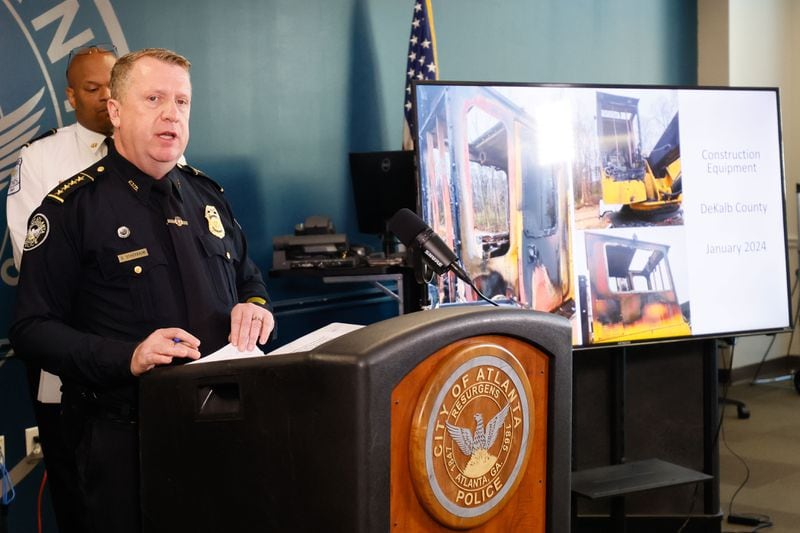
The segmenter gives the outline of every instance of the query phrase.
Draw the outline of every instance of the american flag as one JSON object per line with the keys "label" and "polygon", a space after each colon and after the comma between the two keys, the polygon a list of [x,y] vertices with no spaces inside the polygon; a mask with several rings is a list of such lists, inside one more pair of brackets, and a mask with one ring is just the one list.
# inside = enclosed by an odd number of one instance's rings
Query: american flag
{"label": "american flag", "polygon": [[415,146],[411,136],[414,120],[414,111],[412,102],[411,85],[412,80],[438,80],[438,69],[433,14],[430,0],[415,0],[414,11],[409,42],[407,67],[406,72],[405,99],[404,111],[405,115],[403,130],[403,149],[412,150]]}

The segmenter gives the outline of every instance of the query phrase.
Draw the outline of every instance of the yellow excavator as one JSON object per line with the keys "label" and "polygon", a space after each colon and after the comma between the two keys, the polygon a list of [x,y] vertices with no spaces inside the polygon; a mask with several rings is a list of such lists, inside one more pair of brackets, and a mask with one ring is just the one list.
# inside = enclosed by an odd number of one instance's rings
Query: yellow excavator
{"label": "yellow excavator", "polygon": [[643,155],[638,109],[639,99],[631,97],[597,91],[597,117],[602,183],[602,199],[605,204],[620,205],[623,211],[643,217],[658,213],[672,212],[680,207],[682,199],[678,114],[676,113],[648,155]]}

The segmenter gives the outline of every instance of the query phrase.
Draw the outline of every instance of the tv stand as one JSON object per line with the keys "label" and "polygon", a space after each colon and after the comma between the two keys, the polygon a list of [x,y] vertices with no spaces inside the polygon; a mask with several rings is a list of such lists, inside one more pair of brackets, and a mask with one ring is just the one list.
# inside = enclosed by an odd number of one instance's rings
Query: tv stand
{"label": "tv stand", "polygon": [[[601,355],[594,350],[578,351],[574,359],[576,370],[574,413],[575,427],[572,482],[572,533],[585,533],[598,531],[635,532],[677,530],[686,518],[682,509],[669,510],[670,505],[663,502],[696,497],[700,514],[693,516],[693,531],[719,532],[721,518],[717,483],[718,461],[713,435],[717,414],[716,360],[715,340],[690,340],[651,346],[607,348]],[[692,383],[685,395],[702,404],[702,417],[690,414],[695,420],[687,419],[685,410],[697,413],[695,404],[676,405],[671,396],[681,389],[685,383],[675,383],[675,378],[662,371],[659,365],[668,364],[673,355],[669,350],[674,350],[677,361],[675,372],[679,379],[687,361],[701,366],[702,380],[697,374],[682,381]],[[685,456],[689,446],[674,453],[676,442],[703,443],[696,447],[699,457]],[[586,381],[589,371],[599,369],[607,376],[606,384]],[[598,405],[603,403],[602,393],[607,393],[607,419],[598,412]],[[607,428],[608,456],[600,456],[606,448],[602,433]],[[581,390],[594,405],[581,405]],[[586,428],[589,419],[607,426]],[[702,490],[680,487],[702,483]],[[629,358],[634,355],[634,369],[629,368]],[[654,508],[652,513],[642,509],[647,504]],[[591,450],[586,445],[586,436],[591,438]],[[662,390],[672,389],[663,398]],[[702,437],[691,432],[702,431]]]}

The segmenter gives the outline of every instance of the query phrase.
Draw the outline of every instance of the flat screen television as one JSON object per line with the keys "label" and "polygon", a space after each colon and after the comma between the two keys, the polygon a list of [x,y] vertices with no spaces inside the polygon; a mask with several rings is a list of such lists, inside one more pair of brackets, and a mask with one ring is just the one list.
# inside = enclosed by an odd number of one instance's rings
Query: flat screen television
{"label": "flat screen television", "polygon": [[[416,82],[413,87],[416,120],[415,137],[421,217],[453,248],[480,291],[493,300],[562,315],[573,321],[573,345],[578,348],[701,337],[726,337],[788,330],[792,322],[785,216],[785,199],[778,89],[768,88],[721,88],[449,82]],[[429,290],[432,306],[470,304],[480,299],[474,290],[451,274],[431,282]]]}

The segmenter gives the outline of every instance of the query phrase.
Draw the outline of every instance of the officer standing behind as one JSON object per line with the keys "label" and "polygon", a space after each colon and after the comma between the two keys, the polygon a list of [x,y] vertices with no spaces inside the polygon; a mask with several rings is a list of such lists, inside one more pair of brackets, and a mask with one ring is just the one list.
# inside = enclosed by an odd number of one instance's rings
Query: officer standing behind
{"label": "officer standing behind", "polygon": [[10,340],[20,356],[63,378],[62,425],[77,450],[78,479],[86,511],[85,532],[138,532],[140,528],[137,399],[137,377],[159,365],[199,358],[231,342],[243,351],[267,342],[274,324],[262,276],[248,255],[246,241],[219,186],[199,171],[177,163],[188,142],[191,89],[188,60],[166,49],[145,49],[119,58],[112,72],[109,114],[114,127],[114,147],[105,158],[53,189],[30,218]]}
{"label": "officer standing behind", "polygon": [[[60,182],[106,155],[107,149],[104,141],[113,131],[107,108],[111,70],[116,60],[116,49],[111,44],[92,44],[72,50],[68,58],[66,74],[67,84],[66,94],[78,122],[56,130],[51,130],[22,148],[16,169],[8,189],[7,216],[15,266],[19,271],[23,244],[27,231],[28,218],[49,191]],[[28,365],[29,380],[47,475],[49,490],[59,530],[63,533],[81,533],[79,499],[76,488],[76,476],[72,449],[66,448],[61,434],[59,421],[60,407],[60,381],[54,376]]]}
{"label": "officer standing behind", "polygon": [[12,243],[15,267],[19,270],[23,243],[26,235],[28,218],[44,197],[57,184],[105,156],[107,151],[104,141],[113,131],[107,108],[111,70],[116,60],[116,50],[112,45],[96,44],[75,49],[70,53],[66,75],[68,85],[66,91],[67,98],[74,110],[77,122],[59,129],[49,131],[22,148],[15,173],[9,186],[7,202],[7,217]]}

